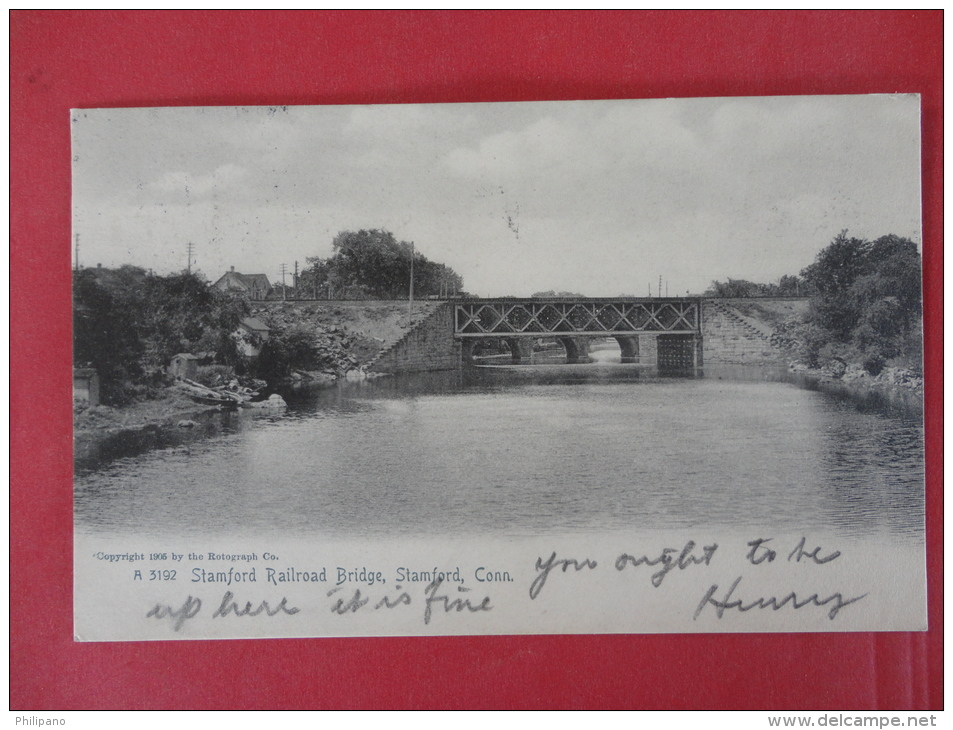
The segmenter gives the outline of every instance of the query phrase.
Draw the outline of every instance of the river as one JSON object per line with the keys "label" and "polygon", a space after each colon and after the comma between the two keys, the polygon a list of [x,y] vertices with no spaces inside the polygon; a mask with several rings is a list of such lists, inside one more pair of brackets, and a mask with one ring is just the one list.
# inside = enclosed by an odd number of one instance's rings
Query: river
{"label": "river", "polygon": [[759,368],[720,374],[709,368],[704,377],[662,378],[642,368],[611,363],[611,357],[594,353],[597,363],[582,366],[536,365],[394,377],[288,394],[288,411],[264,416],[247,413],[217,415],[212,436],[106,462],[78,465],[75,483],[76,532],[92,535],[144,535],[190,537],[290,536],[325,540],[435,536],[503,538],[600,533],[634,529],[817,532],[921,544],[923,540],[924,474],[922,424],[918,418],[904,418],[785,381],[785,374]]}

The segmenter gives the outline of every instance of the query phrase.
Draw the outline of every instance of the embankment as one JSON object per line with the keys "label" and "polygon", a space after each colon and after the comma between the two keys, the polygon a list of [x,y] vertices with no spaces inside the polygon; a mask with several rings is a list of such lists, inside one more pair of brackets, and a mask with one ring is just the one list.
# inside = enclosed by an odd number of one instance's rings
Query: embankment
{"label": "embankment", "polygon": [[[318,346],[321,362],[314,365],[315,374],[328,383],[352,370],[362,371],[384,351],[400,342],[405,335],[430,316],[441,303],[429,301],[415,302],[412,314],[406,301],[333,301],[272,301],[251,303],[251,314],[276,331],[300,330],[310,334]],[[155,397],[122,407],[74,405],[74,459],[77,467],[155,448],[166,448],[217,433],[223,417],[218,408],[200,405],[178,390],[172,387],[161,389]]]}
{"label": "embankment", "polygon": [[923,417],[923,378],[910,370],[889,366],[875,376],[856,364],[847,365],[841,361],[832,362],[830,367],[817,369],[795,362],[790,342],[777,333],[784,323],[803,318],[807,313],[810,300],[805,298],[726,298],[703,300],[704,361],[707,370],[712,366],[783,365],[789,368],[785,379],[791,379],[803,387],[821,391],[850,400],[861,407],[887,411],[906,417]]}
{"label": "embankment", "polygon": [[703,359],[705,364],[760,365],[786,363],[789,358],[776,334],[779,323],[789,319],[802,317],[808,309],[808,299],[754,298],[719,298],[702,300]]}
{"label": "embankment", "polygon": [[122,408],[103,406],[89,407],[81,403],[74,403],[74,463],[77,470],[92,467],[101,462],[153,449],[174,446],[189,440],[205,437],[219,412],[218,407],[198,405],[179,390],[167,388],[160,391],[156,398],[138,402]]}
{"label": "embankment", "polygon": [[795,365],[790,368],[789,374],[798,384],[809,389],[817,390],[850,400],[863,408],[888,412],[907,418],[922,418],[924,401],[924,383],[923,378],[908,370],[900,368],[887,368],[875,377],[856,365],[850,365],[842,375],[823,369],[811,369]]}
{"label": "embankment", "polygon": [[329,301],[269,301],[252,303],[251,313],[273,330],[300,330],[309,333],[328,357],[328,362],[339,366],[338,370],[355,368],[360,369],[376,358],[382,351],[398,342],[406,333],[428,317],[440,303],[426,300],[414,303],[412,313],[406,301],[344,301],[333,300]]}

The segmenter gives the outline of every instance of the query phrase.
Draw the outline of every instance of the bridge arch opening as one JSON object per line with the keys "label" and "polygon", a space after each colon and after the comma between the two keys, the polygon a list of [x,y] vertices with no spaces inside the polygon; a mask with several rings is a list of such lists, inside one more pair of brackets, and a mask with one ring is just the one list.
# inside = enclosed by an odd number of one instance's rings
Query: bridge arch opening
{"label": "bridge arch opening", "polygon": [[585,338],[559,337],[558,340],[562,345],[566,354],[566,362],[570,364],[582,363],[586,363],[590,362],[589,353],[589,340]]}
{"label": "bridge arch opening", "polygon": [[464,339],[461,344],[461,355],[464,363],[504,364],[517,363],[529,360],[529,354],[526,354],[525,345],[521,348],[517,338],[499,338]]}
{"label": "bridge arch opening", "polygon": [[639,342],[638,336],[626,336],[620,335],[613,338],[619,344],[620,354],[620,363],[634,363],[639,362],[640,357]]}
{"label": "bridge arch opening", "polygon": [[534,340],[535,344],[533,350],[533,361],[540,364],[575,363],[586,363],[591,362],[589,355],[590,338],[557,336]]}
{"label": "bridge arch opening", "polygon": [[607,364],[616,363],[640,363],[639,339],[638,335],[611,335],[603,338],[595,338],[590,341],[590,360],[596,362]]}
{"label": "bridge arch opening", "polygon": [[604,337],[576,337],[560,336],[545,338],[508,337],[463,340],[461,350],[464,363],[527,364],[532,363],[567,364],[596,362],[607,363],[640,363],[639,337],[629,335],[610,336]]}
{"label": "bridge arch opening", "polygon": [[526,364],[532,361],[533,349],[533,340],[526,338],[507,338],[504,340],[509,347],[511,354],[511,364]]}

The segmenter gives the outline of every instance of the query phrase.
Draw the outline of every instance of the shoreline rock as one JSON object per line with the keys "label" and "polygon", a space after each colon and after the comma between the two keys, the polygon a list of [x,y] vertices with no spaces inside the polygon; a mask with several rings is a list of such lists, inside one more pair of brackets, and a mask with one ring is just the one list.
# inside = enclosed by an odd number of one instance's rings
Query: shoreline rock
{"label": "shoreline rock", "polygon": [[789,366],[788,371],[827,392],[848,397],[853,400],[872,407],[885,407],[906,416],[922,417],[923,411],[924,381],[922,376],[904,368],[888,367],[874,377],[857,364],[850,364],[843,367],[810,368],[802,364],[794,363]]}

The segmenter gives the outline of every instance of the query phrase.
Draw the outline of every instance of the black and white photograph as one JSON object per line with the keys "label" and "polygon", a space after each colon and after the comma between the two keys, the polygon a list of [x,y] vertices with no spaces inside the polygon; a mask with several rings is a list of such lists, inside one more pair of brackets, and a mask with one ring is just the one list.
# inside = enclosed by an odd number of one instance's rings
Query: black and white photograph
{"label": "black and white photograph", "polygon": [[73,189],[74,633],[76,641],[115,641],[416,635],[926,631],[920,98],[909,94],[441,104],[74,109],[71,114]]}

